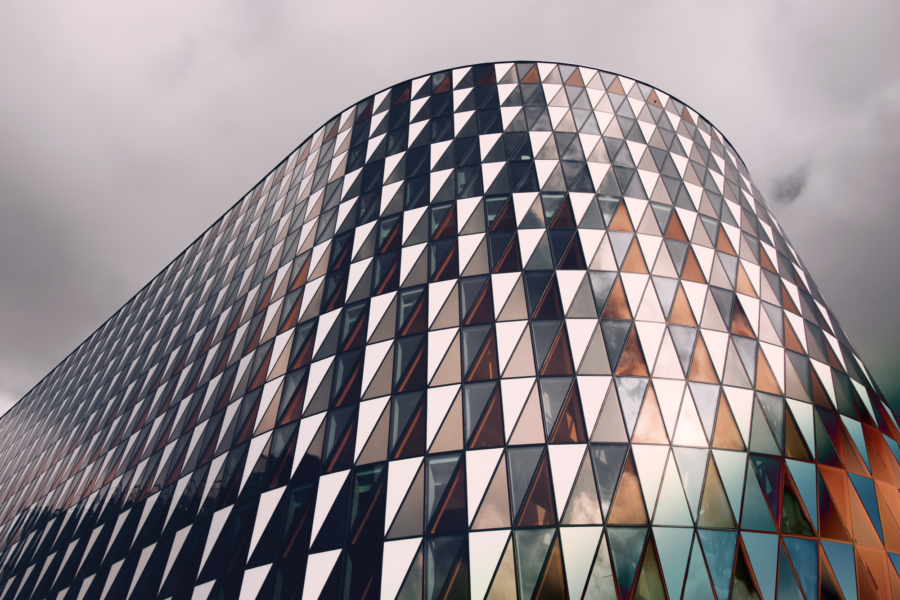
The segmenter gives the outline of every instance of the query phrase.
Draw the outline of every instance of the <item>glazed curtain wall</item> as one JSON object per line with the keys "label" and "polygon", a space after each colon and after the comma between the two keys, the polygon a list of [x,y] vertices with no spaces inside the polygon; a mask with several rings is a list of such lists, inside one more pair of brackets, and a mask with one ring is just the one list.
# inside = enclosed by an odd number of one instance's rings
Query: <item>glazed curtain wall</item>
{"label": "glazed curtain wall", "polygon": [[570,65],[513,63],[465,67],[403,82],[346,109],[309,138],[0,420],[0,598],[352,599],[761,598],[890,598],[900,593],[896,564],[900,550],[900,436],[892,409],[884,400],[728,141],[695,111],[658,90],[615,74]]}

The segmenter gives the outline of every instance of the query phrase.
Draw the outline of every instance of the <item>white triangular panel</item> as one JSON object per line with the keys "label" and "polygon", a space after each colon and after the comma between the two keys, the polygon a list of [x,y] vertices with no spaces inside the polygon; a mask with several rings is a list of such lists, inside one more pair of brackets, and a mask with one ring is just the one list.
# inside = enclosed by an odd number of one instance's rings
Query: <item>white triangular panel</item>
{"label": "white triangular panel", "polygon": [[310,540],[310,546],[311,548],[316,539],[318,533],[333,505],[341,489],[349,474],[349,470],[324,475],[319,478],[315,509]]}

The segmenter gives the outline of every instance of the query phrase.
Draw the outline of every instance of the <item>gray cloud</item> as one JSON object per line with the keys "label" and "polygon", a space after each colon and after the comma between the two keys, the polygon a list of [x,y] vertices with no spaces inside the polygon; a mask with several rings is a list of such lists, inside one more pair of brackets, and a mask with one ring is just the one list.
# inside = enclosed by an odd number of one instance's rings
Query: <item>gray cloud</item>
{"label": "gray cloud", "polygon": [[900,393],[900,324],[894,306],[900,291],[900,272],[893,263],[900,250],[892,224],[900,221],[898,157],[900,126],[900,38],[892,32],[900,17],[899,4],[868,0],[849,7],[839,2],[761,2],[741,5],[707,1],[620,3],[574,0],[429,3],[391,0],[383,2],[257,3],[247,1],[123,3],[110,0],[45,0],[0,6],[0,70],[4,83],[0,106],[0,406],[24,394],[314,129],[342,108],[386,86],[423,73],[477,62],[538,59],[592,65],[647,81],[691,104],[729,137],[746,162],[854,343],[885,392]]}
{"label": "gray cloud", "polygon": [[796,200],[802,194],[808,183],[810,172],[810,168],[805,165],[789,173],[780,177],[776,178],[771,187],[772,191],[772,195],[775,201],[782,204],[788,204]]}

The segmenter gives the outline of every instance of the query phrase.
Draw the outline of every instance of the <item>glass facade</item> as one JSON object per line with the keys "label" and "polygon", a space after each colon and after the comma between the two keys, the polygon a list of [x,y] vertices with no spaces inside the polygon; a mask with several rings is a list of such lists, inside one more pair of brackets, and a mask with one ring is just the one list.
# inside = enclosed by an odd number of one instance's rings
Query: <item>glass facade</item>
{"label": "glass facade", "polygon": [[312,135],[19,402],[0,422],[0,598],[348,599],[735,599],[890,598],[900,594],[900,447],[897,421],[732,147],[720,132],[689,107],[653,87],[614,74],[571,65],[510,63],[464,67],[403,82],[349,107]]}

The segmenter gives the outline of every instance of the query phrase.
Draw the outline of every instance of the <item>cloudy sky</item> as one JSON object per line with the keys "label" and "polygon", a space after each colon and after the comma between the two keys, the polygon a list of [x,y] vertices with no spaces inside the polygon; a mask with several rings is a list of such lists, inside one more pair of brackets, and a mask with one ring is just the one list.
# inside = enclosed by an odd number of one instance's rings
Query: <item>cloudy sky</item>
{"label": "cloudy sky", "polygon": [[900,35],[900,3],[863,0],[852,4],[834,1],[676,2],[531,1],[379,2],[154,1],[144,2],[35,0],[0,4],[0,357],[0,413],[13,404],[308,135],[339,110],[388,85],[432,71],[479,62],[536,60],[585,64],[641,79],[685,101],[716,125],[736,147],[885,395],[900,395],[900,235]]}

